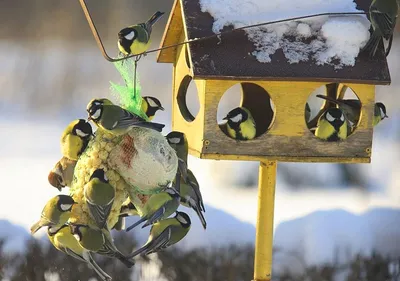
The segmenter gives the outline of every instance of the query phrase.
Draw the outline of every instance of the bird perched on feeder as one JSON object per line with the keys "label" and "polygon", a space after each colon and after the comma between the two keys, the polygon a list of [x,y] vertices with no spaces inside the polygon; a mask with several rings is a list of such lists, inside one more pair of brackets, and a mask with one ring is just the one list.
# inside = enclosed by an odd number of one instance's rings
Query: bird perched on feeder
{"label": "bird perched on feeder", "polygon": [[198,182],[191,170],[188,169],[187,172],[188,174],[186,183],[182,179],[180,186],[181,187],[180,194],[180,200],[181,204],[194,210],[198,216],[201,222],[204,229],[206,229],[207,224],[202,211],[205,212],[204,205]]}
{"label": "bird perched on feeder", "polygon": [[149,96],[144,96],[146,97],[142,97],[141,111],[142,110],[146,114],[150,121],[153,119],[155,115],[158,110],[164,111],[164,109],[161,104],[161,103],[157,98]]}
{"label": "bird perched on feeder", "polygon": [[398,5],[396,0],[373,0],[370,6],[369,12],[370,18],[371,23],[373,31],[369,40],[363,48],[363,50],[369,53],[370,57],[374,56],[376,52],[382,38],[389,40],[389,44],[386,51],[386,57],[389,54],[391,47],[393,39],[393,35],[398,13]]}
{"label": "bird perched on feeder", "polygon": [[[360,100],[356,99],[335,99],[328,96],[321,95],[317,95],[317,97],[327,100],[338,105],[343,112],[347,120],[352,127],[356,126],[361,114],[361,104]],[[384,104],[380,102],[376,102],[374,106],[373,126],[377,125],[379,122],[388,117],[386,113],[386,108]]]}
{"label": "bird perched on feeder", "polygon": [[119,106],[112,104],[110,100],[104,99],[92,99],[87,106],[88,118],[89,121],[93,121],[96,125],[102,129],[110,132],[115,135],[120,135],[125,133],[133,127],[140,127],[152,129],[161,132],[165,125],[157,123],[148,122],[139,116],[126,110]]}
{"label": "bird perched on feeder", "polygon": [[112,237],[108,230],[104,229],[101,230],[92,228],[87,225],[77,224],[70,224],[70,230],[73,235],[82,247],[90,251],[106,256],[119,259],[123,264],[129,268],[133,266],[136,263],[128,257],[125,257],[116,247],[112,241]]}
{"label": "bird perched on feeder", "polygon": [[319,138],[323,140],[330,141],[336,141],[343,140],[347,138],[347,128],[348,124],[347,124],[345,116],[341,109],[335,108],[329,108],[321,115],[318,121],[316,130],[315,131],[315,135]]}
{"label": "bird perched on feeder", "polygon": [[47,235],[50,241],[56,249],[79,260],[88,264],[98,275],[103,281],[109,281],[113,279],[105,272],[101,268],[95,261],[92,256],[90,251],[82,247],[72,234],[69,225],[63,225],[60,227],[48,227]]}
{"label": "bird perched on feeder", "polygon": [[165,218],[167,218],[177,210],[179,206],[180,202],[180,196],[178,192],[174,188],[168,187],[162,192],[155,194],[151,195],[145,204],[143,208],[143,212],[144,214],[142,218],[138,221],[129,227],[128,227],[126,231],[130,231],[142,222],[147,221],[142,227],[143,228],[147,226],[151,225]]}
{"label": "bird perched on feeder", "polygon": [[255,138],[256,134],[256,124],[249,110],[243,107],[237,107],[229,112],[223,120],[227,120],[226,128],[229,136],[237,140],[251,140]]}
{"label": "bird perched on feeder", "polygon": [[30,230],[32,234],[36,233],[41,227],[48,226],[62,225],[66,223],[70,216],[73,205],[76,203],[71,196],[65,195],[57,195],[48,201],[42,211],[40,220],[33,225]]}
{"label": "bird perched on feeder", "polygon": [[132,258],[140,254],[145,255],[157,252],[177,243],[185,237],[189,231],[191,227],[191,223],[190,218],[186,213],[177,211],[175,217],[159,221],[152,226],[150,233],[149,238],[145,245],[138,249],[127,257]]}
{"label": "bird perched on feeder", "polygon": [[74,171],[77,161],[69,159],[66,157],[62,157],[56,164],[52,170],[50,172],[48,176],[48,180],[50,184],[54,187],[55,187],[60,191],[66,186],[70,187],[73,179]]}
{"label": "bird perched on feeder", "polygon": [[138,55],[143,53],[148,50],[151,40],[152,26],[163,16],[164,12],[159,12],[159,11],[154,14],[144,23],[134,25],[121,29],[118,34],[118,47],[120,52],[125,55]]}
{"label": "bird perched on feeder", "polygon": [[89,212],[96,224],[100,229],[105,228],[107,224],[107,220],[112,208],[113,203],[115,198],[115,191],[114,187],[110,184],[103,169],[96,169],[92,174],[90,178],[88,183],[84,187],[84,194],[86,202],[88,206]]}
{"label": "bird perched on feeder", "polygon": [[68,158],[72,160],[78,160],[79,156],[83,153],[93,133],[91,125],[86,120],[82,119],[78,119],[71,122],[66,128],[63,133],[61,137],[61,149],[63,156]]}

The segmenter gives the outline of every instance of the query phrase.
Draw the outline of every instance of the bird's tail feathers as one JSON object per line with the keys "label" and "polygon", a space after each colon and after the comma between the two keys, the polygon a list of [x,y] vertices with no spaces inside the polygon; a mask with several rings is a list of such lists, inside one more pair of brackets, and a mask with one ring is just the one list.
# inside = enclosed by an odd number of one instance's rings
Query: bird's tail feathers
{"label": "bird's tail feathers", "polygon": [[392,46],[393,38],[393,34],[392,34],[389,39],[388,46],[386,50],[385,56],[387,57],[389,54]]}
{"label": "bird's tail feathers", "polygon": [[120,260],[126,267],[130,268],[135,265],[135,264],[134,260],[129,257],[127,257],[120,253],[117,253],[116,258]]}
{"label": "bird's tail feathers", "polygon": [[321,95],[316,95],[316,97],[323,99],[338,105],[342,105],[343,103],[339,100],[336,99],[329,96]]}
{"label": "bird's tail feathers", "polygon": [[135,223],[133,224],[127,228],[126,227],[126,232],[128,232],[143,222],[147,220],[147,219],[148,218],[144,217],[142,218]]}
{"label": "bird's tail feathers", "polygon": [[163,131],[161,130],[166,126],[163,124],[150,122],[142,121],[144,122],[139,122],[135,123],[134,127],[139,127],[151,129],[155,130],[159,132]]}
{"label": "bird's tail feathers", "polygon": [[150,244],[146,244],[142,246],[142,247],[128,255],[127,254],[127,258],[134,258],[136,256],[146,252],[149,248],[151,244],[149,243]]}
{"label": "bird's tail feathers", "polygon": [[166,13],[158,11],[152,15],[148,20],[146,23],[148,25],[152,26]]}
{"label": "bird's tail feathers", "polygon": [[374,56],[378,48],[381,38],[382,37],[375,32],[373,32],[369,40],[364,47],[363,46],[362,52],[368,52],[369,56],[372,57]]}
{"label": "bird's tail feathers", "polygon": [[41,221],[36,222],[34,225],[31,226],[30,230],[32,235],[34,234],[43,226]]}
{"label": "bird's tail feathers", "polygon": [[203,214],[200,209],[200,207],[196,205],[192,206],[193,210],[195,210],[195,211],[199,218],[201,222],[204,229],[206,229],[207,225],[207,223]]}
{"label": "bird's tail feathers", "polygon": [[88,263],[99,276],[103,281],[110,281],[112,280],[111,276],[110,276],[104,271],[102,269],[95,261],[91,255],[88,251],[87,260]]}

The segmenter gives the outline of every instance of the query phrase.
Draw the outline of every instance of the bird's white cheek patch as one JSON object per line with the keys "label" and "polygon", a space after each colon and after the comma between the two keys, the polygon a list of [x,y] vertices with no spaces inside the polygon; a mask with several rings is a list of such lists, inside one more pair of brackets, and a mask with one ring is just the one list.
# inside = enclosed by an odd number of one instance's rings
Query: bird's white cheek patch
{"label": "bird's white cheek patch", "polygon": [[180,140],[179,138],[170,138],[169,141],[170,143],[177,144],[181,141]]}
{"label": "bird's white cheek patch", "polygon": [[61,206],[60,206],[63,211],[67,211],[71,209],[72,205],[70,204],[61,204]]}
{"label": "bird's white cheek patch", "polygon": [[326,115],[326,119],[330,122],[332,122],[336,119],[328,112]]}
{"label": "bird's white cheek patch", "polygon": [[178,219],[179,222],[183,224],[187,224],[187,221],[182,217],[178,215],[177,219]]}
{"label": "bird's white cheek patch", "polygon": [[101,113],[101,109],[96,110],[94,113],[93,113],[91,117],[95,120],[99,118]]}
{"label": "bird's white cheek patch", "polygon": [[76,131],[77,135],[81,137],[85,137],[89,135],[85,133],[84,132],[78,129]]}
{"label": "bird's white cheek patch", "polygon": [[151,99],[147,99],[148,104],[152,107],[158,107],[158,106],[155,102],[155,101]]}
{"label": "bird's white cheek patch", "polygon": [[230,120],[236,123],[239,123],[242,119],[242,114],[240,114],[236,115],[236,116],[231,118]]}
{"label": "bird's white cheek patch", "polygon": [[125,39],[130,40],[132,40],[135,36],[135,32],[133,31],[132,30],[129,34],[125,35]]}

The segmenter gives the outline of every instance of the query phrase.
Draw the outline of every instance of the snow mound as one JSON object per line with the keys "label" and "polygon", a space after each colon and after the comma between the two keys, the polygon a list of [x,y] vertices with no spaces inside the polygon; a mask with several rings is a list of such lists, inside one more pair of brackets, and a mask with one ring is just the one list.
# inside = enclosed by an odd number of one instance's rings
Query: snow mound
{"label": "snow mound", "polygon": [[[322,16],[300,20],[262,26],[253,28],[245,29],[249,39],[254,43],[256,49],[252,54],[259,61],[265,63],[271,62],[271,57],[278,49],[282,50],[289,64],[312,60],[318,65],[329,64],[339,68],[355,65],[355,59],[358,55],[360,50],[369,39],[369,30],[370,24],[365,15],[345,16]],[[356,9],[356,4],[351,0],[333,0],[329,1],[317,0],[268,0],[200,0],[202,12],[208,12],[214,17],[213,30],[217,34],[226,26],[232,25],[236,28],[273,21],[324,13],[346,13],[363,12]],[[308,39],[305,43],[304,39]]]}

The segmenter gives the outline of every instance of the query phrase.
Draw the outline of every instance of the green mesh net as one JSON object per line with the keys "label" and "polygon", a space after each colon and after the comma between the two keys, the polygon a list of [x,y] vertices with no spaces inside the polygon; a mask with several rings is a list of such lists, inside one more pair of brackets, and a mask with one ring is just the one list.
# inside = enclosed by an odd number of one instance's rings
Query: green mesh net
{"label": "green mesh net", "polygon": [[[125,60],[114,62],[114,65],[117,69],[121,76],[125,82],[125,85],[119,85],[115,83],[110,81],[111,85],[111,90],[112,94],[119,102],[122,107],[139,116],[147,120],[149,119],[141,109],[142,99],[140,92],[141,92],[141,88],[139,83],[138,74],[135,68],[135,63],[133,58]],[[136,72],[136,85],[134,84],[135,70]],[[136,86],[136,91],[134,90]]]}

